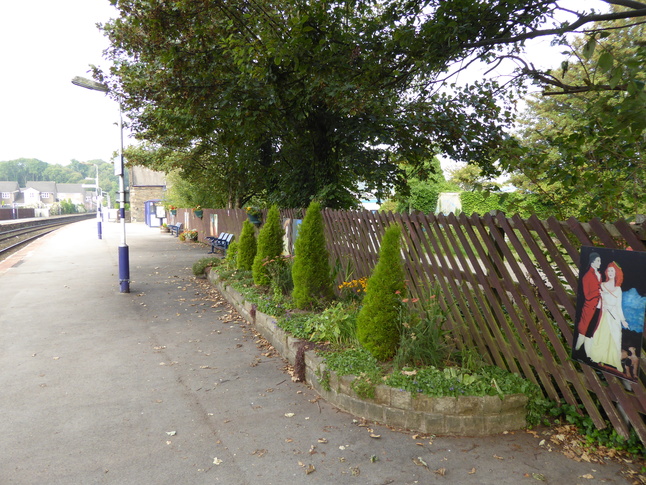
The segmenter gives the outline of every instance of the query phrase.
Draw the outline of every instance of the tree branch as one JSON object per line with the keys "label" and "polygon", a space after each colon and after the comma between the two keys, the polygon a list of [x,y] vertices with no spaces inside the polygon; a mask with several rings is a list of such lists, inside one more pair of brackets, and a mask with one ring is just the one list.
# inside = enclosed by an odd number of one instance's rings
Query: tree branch
{"label": "tree branch", "polygon": [[[498,45],[503,45],[517,43],[526,40],[552,35],[562,35],[569,32],[574,32],[580,27],[586,24],[594,22],[607,21],[629,18],[646,17],[646,5],[642,5],[641,8],[631,11],[606,14],[592,15],[582,16],[576,21],[563,27],[552,29],[538,30],[518,35],[513,37],[492,39],[483,40],[465,45],[464,47],[468,49]],[[613,3],[608,0],[607,3]]]}
{"label": "tree branch", "polygon": [[604,0],[605,3],[617,5],[635,9],[641,9],[646,8],[646,4],[639,2],[631,0]]}

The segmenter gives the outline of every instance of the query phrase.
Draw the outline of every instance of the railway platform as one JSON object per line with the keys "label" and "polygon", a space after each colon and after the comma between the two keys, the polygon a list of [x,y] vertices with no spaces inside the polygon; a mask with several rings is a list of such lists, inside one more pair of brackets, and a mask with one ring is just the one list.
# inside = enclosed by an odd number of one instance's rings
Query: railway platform
{"label": "railway platform", "polygon": [[541,430],[510,433],[484,438],[438,437],[384,427],[341,412],[324,402],[307,386],[292,381],[283,360],[264,345],[254,332],[206,281],[193,278],[191,265],[208,254],[209,246],[184,242],[140,223],[126,224],[130,258],[130,294],[119,293],[118,268],[119,224],[105,224],[101,241],[97,237],[93,219],[63,227],[33,243],[0,264],[0,431],[0,483],[17,485],[48,484],[277,484],[292,483],[325,484],[417,484],[442,483],[514,485],[526,483],[625,484],[624,469],[618,462],[592,463],[567,459]]}

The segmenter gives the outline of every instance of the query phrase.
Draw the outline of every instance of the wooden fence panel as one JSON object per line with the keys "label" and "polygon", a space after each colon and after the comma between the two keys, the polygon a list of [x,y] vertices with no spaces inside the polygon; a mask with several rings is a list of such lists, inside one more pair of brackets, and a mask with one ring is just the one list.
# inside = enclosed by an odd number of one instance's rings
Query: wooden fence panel
{"label": "wooden fence panel", "polygon": [[[322,211],[331,263],[337,266],[337,285],[347,278],[356,279],[369,276],[377,261],[381,238],[387,225],[398,224],[402,229],[402,259],[405,265],[410,297],[425,299],[436,284],[443,293],[439,303],[447,315],[446,327],[458,347],[476,348],[486,361],[520,374],[541,386],[546,396],[554,400],[562,399],[573,405],[581,404],[598,427],[604,427],[606,418],[625,437],[632,427],[646,444],[646,352],[642,349],[638,382],[630,383],[573,361],[570,357],[576,306],[580,251],[582,246],[599,246],[646,251],[646,225],[633,225],[623,221],[612,224],[603,224],[597,220],[581,223],[575,219],[559,221],[552,217],[543,222],[534,216],[526,220],[516,216],[508,218],[502,213],[470,216],[378,213],[366,211],[339,211],[326,209]],[[220,232],[239,234],[246,216],[243,210],[219,210],[205,210],[205,220],[216,215]],[[302,217],[303,210],[284,210],[281,215],[289,221]],[[207,222],[195,224],[206,232]]]}

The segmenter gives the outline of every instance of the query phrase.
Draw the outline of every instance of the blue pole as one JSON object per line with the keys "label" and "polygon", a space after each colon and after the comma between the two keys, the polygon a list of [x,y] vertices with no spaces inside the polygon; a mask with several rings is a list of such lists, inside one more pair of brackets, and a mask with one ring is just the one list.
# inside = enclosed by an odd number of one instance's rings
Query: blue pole
{"label": "blue pole", "polygon": [[130,278],[129,269],[129,249],[127,245],[124,244],[119,246],[118,250],[119,268],[120,292],[123,293],[130,293],[130,288],[129,283]]}

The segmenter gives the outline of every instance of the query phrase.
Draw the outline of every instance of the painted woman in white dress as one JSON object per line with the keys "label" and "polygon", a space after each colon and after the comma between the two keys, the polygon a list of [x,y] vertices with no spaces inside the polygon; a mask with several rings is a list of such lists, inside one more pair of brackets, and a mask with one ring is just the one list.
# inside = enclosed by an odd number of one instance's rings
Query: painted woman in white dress
{"label": "painted woman in white dress", "polygon": [[605,271],[606,281],[601,283],[602,310],[597,331],[595,332],[588,356],[594,362],[613,367],[622,372],[621,355],[622,326],[629,328],[622,309],[622,294],[621,285],[623,281],[623,271],[615,262],[611,262]]}

